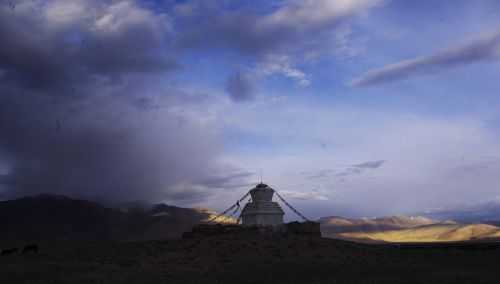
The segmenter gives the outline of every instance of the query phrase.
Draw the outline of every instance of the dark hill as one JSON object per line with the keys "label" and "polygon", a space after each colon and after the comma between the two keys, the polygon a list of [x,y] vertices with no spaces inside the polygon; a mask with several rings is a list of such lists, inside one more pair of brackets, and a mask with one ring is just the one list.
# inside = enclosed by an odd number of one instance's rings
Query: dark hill
{"label": "dark hill", "polygon": [[0,202],[0,225],[2,229],[1,239],[34,240],[50,239],[67,240],[138,240],[176,238],[181,236],[183,232],[190,230],[196,224],[207,217],[207,213],[201,212],[197,210],[159,204],[149,208],[129,210],[123,210],[105,207],[98,203],[84,200],[79,200],[57,195],[41,195],[32,197],[28,197]]}

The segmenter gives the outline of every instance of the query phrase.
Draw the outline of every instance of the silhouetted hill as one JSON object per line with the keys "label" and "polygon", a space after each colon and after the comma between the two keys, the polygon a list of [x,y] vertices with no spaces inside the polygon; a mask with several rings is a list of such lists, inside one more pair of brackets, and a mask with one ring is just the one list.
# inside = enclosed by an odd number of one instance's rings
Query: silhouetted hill
{"label": "silhouetted hill", "polygon": [[181,236],[183,232],[188,231],[195,225],[207,218],[210,214],[197,210],[160,204],[155,205],[150,208],[137,208],[126,210],[105,207],[98,203],[84,200],[72,199],[64,196],[44,195],[5,201],[0,202],[0,225],[2,229],[1,239],[39,240],[44,239],[77,240],[138,240],[176,238]]}
{"label": "silhouetted hill", "polygon": [[109,239],[113,237],[112,226],[113,223],[120,219],[119,212],[102,206],[96,203],[83,200],[75,200],[63,196],[49,195],[41,195],[33,197],[28,197],[12,200],[0,202],[0,225],[2,228],[2,238],[7,239]]}

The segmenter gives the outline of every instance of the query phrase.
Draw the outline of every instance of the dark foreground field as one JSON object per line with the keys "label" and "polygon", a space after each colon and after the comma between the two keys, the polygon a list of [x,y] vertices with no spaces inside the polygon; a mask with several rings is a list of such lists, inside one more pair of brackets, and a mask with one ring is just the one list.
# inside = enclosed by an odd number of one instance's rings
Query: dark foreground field
{"label": "dark foreground field", "polygon": [[[5,255],[0,257],[0,283],[500,283],[500,245],[492,243],[481,243],[466,245],[404,245],[365,245],[329,239],[311,238],[260,238],[244,239],[229,236],[179,241],[110,242],[39,242],[40,253]],[[3,248],[22,244],[0,242]]]}

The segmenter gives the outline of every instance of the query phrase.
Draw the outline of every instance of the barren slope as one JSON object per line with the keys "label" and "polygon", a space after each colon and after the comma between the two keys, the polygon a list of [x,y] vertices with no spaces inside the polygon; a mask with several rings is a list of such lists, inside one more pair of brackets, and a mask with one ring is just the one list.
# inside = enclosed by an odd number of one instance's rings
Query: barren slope
{"label": "barren slope", "polygon": [[464,225],[456,224],[435,224],[433,225],[422,226],[405,229],[387,230],[368,232],[349,232],[339,233],[340,237],[352,239],[365,239],[390,242],[436,242],[459,241],[465,241],[487,239],[500,238],[500,228],[491,225],[481,224]]}

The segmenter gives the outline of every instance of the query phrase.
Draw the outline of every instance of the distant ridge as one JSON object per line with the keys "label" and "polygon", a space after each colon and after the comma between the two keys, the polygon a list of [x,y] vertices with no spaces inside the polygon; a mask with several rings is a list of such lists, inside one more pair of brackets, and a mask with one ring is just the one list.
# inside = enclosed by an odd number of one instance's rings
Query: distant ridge
{"label": "distant ridge", "polygon": [[330,217],[324,217],[319,220],[322,226],[322,231],[325,233],[334,233],[358,231],[374,231],[395,229],[408,228],[437,223],[434,220],[420,216],[394,216],[374,218],[347,218],[336,216],[332,216]]}
{"label": "distant ridge", "polygon": [[324,237],[338,238],[363,241],[382,242],[438,242],[461,241],[500,239],[500,228],[492,225],[484,224],[460,224],[454,221],[437,221],[426,217],[418,216],[409,217],[405,216],[391,216],[389,217],[352,219],[339,217],[328,217],[320,219],[322,233]]}
{"label": "distant ridge", "polygon": [[359,239],[389,242],[449,242],[464,241],[500,239],[500,228],[492,225],[482,224],[471,224],[467,225],[453,224],[436,224],[406,229],[381,231],[373,232],[349,232],[339,234],[339,237],[350,239]]}
{"label": "distant ridge", "polygon": [[438,220],[443,220],[452,219],[457,221],[461,223],[485,223],[497,225],[500,225],[500,199],[495,199],[485,202],[477,203],[477,204],[455,207],[436,209],[427,211],[420,214],[427,217]]}
{"label": "distant ridge", "polygon": [[0,201],[0,225],[2,229],[0,239],[23,240],[55,239],[62,240],[144,240],[180,238],[183,232],[189,231],[192,227],[217,213],[206,210],[184,208],[162,204],[151,205],[140,202],[132,202],[122,205],[118,208],[106,207],[96,202],[66,197],[61,195],[43,194],[35,196],[30,196],[12,200]]}

